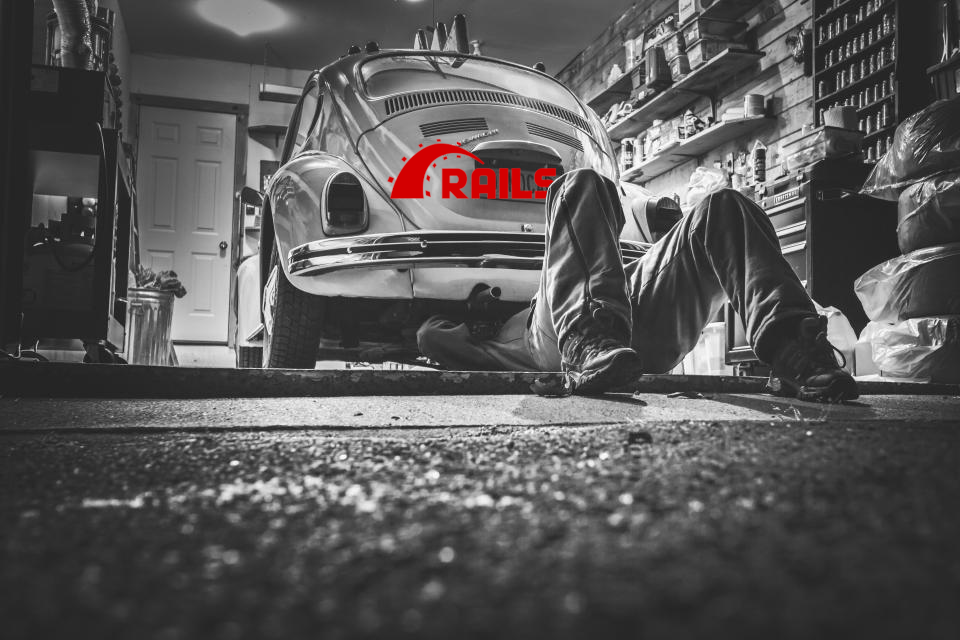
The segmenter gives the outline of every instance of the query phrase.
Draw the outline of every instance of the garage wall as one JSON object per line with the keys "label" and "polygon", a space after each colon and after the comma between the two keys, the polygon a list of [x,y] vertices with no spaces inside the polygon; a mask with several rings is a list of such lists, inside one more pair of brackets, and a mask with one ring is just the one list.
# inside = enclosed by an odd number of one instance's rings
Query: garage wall
{"label": "garage wall", "polygon": [[[773,168],[783,144],[798,137],[804,124],[813,122],[813,80],[803,75],[803,65],[792,60],[786,36],[795,34],[800,25],[811,26],[811,3],[807,0],[768,0],[757,2],[757,9],[745,16],[755,34],[759,49],[767,54],[758,65],[734,77],[727,85],[729,89],[720,96],[719,112],[741,103],[746,93],[761,93],[767,97],[769,114],[775,118],[771,123],[746,137],[721,146],[705,156],[694,159],[646,184],[652,191],[666,195],[684,194],[689,177],[697,166],[711,166],[729,153],[749,149],[757,138],[768,145],[768,165]],[[605,84],[605,80],[613,63],[625,66],[624,39],[639,35],[643,29],[657,22],[678,8],[677,0],[640,0],[621,16],[612,16],[610,26],[556,75],[582,97],[594,96]],[[709,100],[701,99],[692,107],[697,115],[704,116],[710,113]]]}
{"label": "garage wall", "polygon": [[[294,105],[260,101],[258,95],[260,82],[293,86],[303,86],[311,70],[282,69],[267,66],[265,79],[263,66],[203,59],[137,53],[131,56],[133,73],[132,92],[138,94],[242,104],[249,107],[249,125],[276,124],[286,126],[292,113]],[[249,186],[259,188],[260,160],[276,160],[279,156],[279,149],[273,137],[257,137],[260,139],[249,138],[246,165],[246,181]]]}

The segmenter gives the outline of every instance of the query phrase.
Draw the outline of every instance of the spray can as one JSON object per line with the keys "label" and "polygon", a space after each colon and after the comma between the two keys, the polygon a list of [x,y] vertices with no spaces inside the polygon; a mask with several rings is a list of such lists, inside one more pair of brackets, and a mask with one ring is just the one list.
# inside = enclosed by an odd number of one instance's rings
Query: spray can
{"label": "spray can", "polygon": [[627,171],[633,168],[634,158],[633,140],[624,140],[621,160],[621,171]]}
{"label": "spray can", "polygon": [[764,183],[766,180],[766,158],[767,148],[761,141],[757,140],[754,145],[752,153],[753,157],[753,168],[754,180],[757,185]]}

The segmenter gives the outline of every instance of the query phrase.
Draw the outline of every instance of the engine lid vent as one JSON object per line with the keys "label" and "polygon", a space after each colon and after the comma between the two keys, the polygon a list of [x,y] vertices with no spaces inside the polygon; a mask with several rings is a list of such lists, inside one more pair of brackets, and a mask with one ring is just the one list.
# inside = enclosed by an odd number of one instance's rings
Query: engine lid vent
{"label": "engine lid vent", "polygon": [[515,106],[537,111],[547,114],[570,123],[586,132],[590,133],[587,121],[576,113],[545,101],[505,92],[467,89],[449,89],[407,93],[387,98],[385,102],[387,116],[400,112],[443,104],[488,103]]}
{"label": "engine lid vent", "polygon": [[531,134],[535,135],[563,143],[579,151],[583,151],[582,143],[576,138],[567,134],[537,124],[526,122],[527,131]]}
{"label": "engine lid vent", "polygon": [[468,118],[440,121],[421,124],[420,129],[424,137],[429,138],[446,134],[469,131],[482,131],[488,129],[487,123],[485,119],[481,117]]}

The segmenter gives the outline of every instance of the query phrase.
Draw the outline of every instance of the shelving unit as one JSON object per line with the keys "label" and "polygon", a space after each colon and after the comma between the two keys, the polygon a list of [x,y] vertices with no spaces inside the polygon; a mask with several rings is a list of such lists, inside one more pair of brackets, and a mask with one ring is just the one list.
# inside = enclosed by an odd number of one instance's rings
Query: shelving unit
{"label": "shelving unit", "polygon": [[632,90],[632,84],[631,75],[636,67],[632,67],[625,71],[622,77],[610,85],[604,88],[591,97],[586,100],[587,104],[599,114],[603,114],[614,104],[630,97]]}
{"label": "shelving unit", "polygon": [[715,98],[720,86],[734,75],[750,67],[765,55],[763,52],[729,49],[708,61],[652,98],[625,118],[608,128],[608,135],[613,139],[617,140],[636,135],[650,126],[654,120],[674,116],[701,97]]}
{"label": "shelving unit", "polygon": [[291,104],[295,104],[298,102],[302,92],[302,87],[297,87],[267,83],[260,83],[259,88],[259,99],[262,101],[277,102]]}
{"label": "shelving unit", "polygon": [[742,18],[749,10],[757,8],[759,3],[755,0],[716,0],[712,5],[704,9],[700,14],[702,18],[728,20],[736,20]]}
{"label": "shelving unit", "polygon": [[133,187],[124,162],[118,132],[111,129],[98,130],[93,122],[84,127],[36,122],[31,123],[29,142],[33,192],[39,195],[96,198],[94,242],[89,259],[75,267],[69,260],[65,267],[57,253],[66,253],[70,247],[69,243],[54,240],[29,248],[25,256],[24,292],[32,291],[23,304],[23,336],[30,340],[42,338],[77,338],[87,342],[102,342],[112,349],[121,349],[124,343],[126,316],[127,273],[130,261]]}
{"label": "shelving unit", "polygon": [[772,121],[772,119],[765,116],[756,116],[721,123],[709,128],[650,158],[622,174],[620,179],[641,184],[663,174],[677,166],[706,153],[720,145],[740,137]]}
{"label": "shelving unit", "polygon": [[923,63],[930,55],[929,23],[932,12],[920,10],[913,1],[901,0],[814,0],[814,112],[817,125],[823,124],[825,111],[834,106],[851,106],[856,107],[860,128],[865,133],[865,152],[868,160],[876,160],[885,152],[891,141],[896,126],[908,116],[927,105],[932,97],[923,75]]}

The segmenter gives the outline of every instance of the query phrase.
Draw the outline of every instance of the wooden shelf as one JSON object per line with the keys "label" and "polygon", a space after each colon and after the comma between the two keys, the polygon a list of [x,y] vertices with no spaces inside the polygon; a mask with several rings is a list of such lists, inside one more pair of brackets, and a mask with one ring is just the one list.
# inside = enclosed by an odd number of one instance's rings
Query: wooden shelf
{"label": "wooden shelf", "polygon": [[701,12],[700,17],[710,19],[733,20],[737,20],[744,16],[747,12],[758,7],[760,3],[755,0],[717,0],[714,4],[708,7]]}
{"label": "wooden shelf", "polygon": [[896,66],[896,62],[894,61],[866,76],[838,90],[817,99],[816,103],[830,102],[836,100],[841,96],[845,97],[854,93],[859,89],[861,89],[872,81],[878,81],[882,75],[893,72]]}
{"label": "wooden shelf", "polygon": [[736,139],[774,120],[765,116],[755,116],[720,123],[702,131],[636,166],[622,175],[620,180],[639,183],[649,181],[690,160],[701,156],[721,145]]}
{"label": "wooden shelf", "polygon": [[623,76],[610,85],[598,92],[592,97],[584,101],[601,116],[614,104],[622,101],[628,98],[632,92],[632,87],[631,74],[636,67],[632,67],[625,71]]}
{"label": "wooden shelf", "polygon": [[252,125],[247,128],[248,135],[252,137],[271,136],[274,138],[274,146],[277,147],[285,135],[287,127],[284,125]]}
{"label": "wooden shelf", "polygon": [[737,73],[751,66],[766,54],[762,52],[728,49],[708,61],[652,98],[626,117],[607,129],[609,137],[618,140],[635,135],[649,127],[653,120],[666,118],[675,115],[701,97],[709,96],[717,90],[718,86]]}
{"label": "wooden shelf", "polygon": [[893,40],[895,33],[889,33],[876,41],[849,57],[821,70],[816,71],[819,74],[826,74],[834,72],[842,67],[849,65],[856,61],[862,60],[868,54],[876,52],[881,46]]}
{"label": "wooden shelf", "polygon": [[297,104],[302,93],[302,87],[295,87],[266,83],[260,83],[259,88],[259,99],[263,101],[278,102],[292,104]]}
{"label": "wooden shelf", "polygon": [[[863,0],[845,0],[836,7],[826,12],[815,18],[815,24],[819,25],[820,24],[841,15],[847,10],[864,4]],[[888,1],[885,3],[877,10],[877,12],[885,10],[892,3]],[[865,16],[868,17],[874,14],[872,13]]]}
{"label": "wooden shelf", "polygon": [[817,44],[817,48],[825,48],[837,42],[848,40],[852,35],[859,35],[859,33],[865,31],[864,26],[868,25],[871,27],[876,26],[877,19],[882,17],[882,15],[892,7],[893,2],[889,1],[876,11],[865,16],[865,19],[853,25],[848,29],[835,35],[834,37]]}

